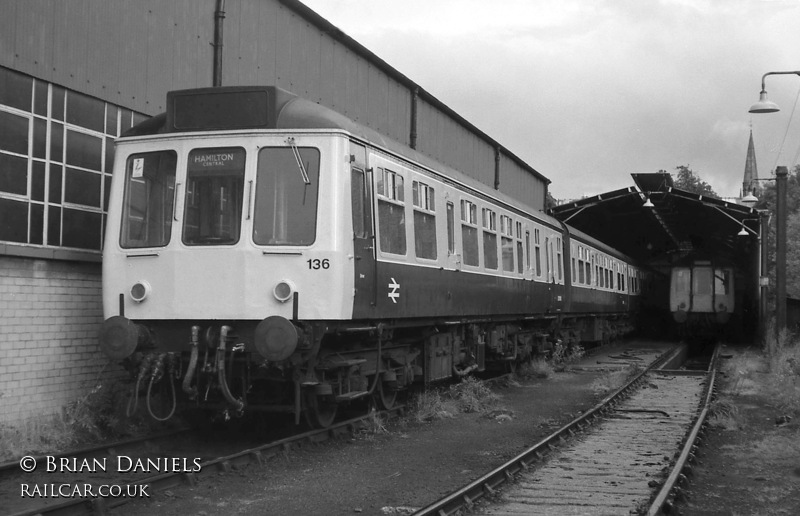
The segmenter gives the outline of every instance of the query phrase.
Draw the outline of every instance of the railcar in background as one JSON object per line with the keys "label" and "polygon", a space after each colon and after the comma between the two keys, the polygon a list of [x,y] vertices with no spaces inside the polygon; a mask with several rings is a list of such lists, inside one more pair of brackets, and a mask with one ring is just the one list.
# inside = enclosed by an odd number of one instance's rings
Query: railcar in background
{"label": "railcar in background", "polygon": [[290,413],[320,428],[332,423],[340,406],[369,396],[386,408],[394,404],[397,394],[415,384],[426,384],[495,367],[509,368],[560,343],[603,342],[632,330],[642,272],[625,256],[598,241],[324,107],[275,87],[230,87],[169,92],[166,112],[137,126],[117,141],[103,260],[103,303],[105,319],[100,335],[101,347],[109,357],[123,361],[136,379],[134,394],[148,398],[154,383],[169,382],[176,393],[171,409],[150,414],[164,420],[179,404],[219,411],[227,417],[249,410]]}
{"label": "railcar in background", "polygon": [[670,310],[674,320],[678,326],[679,335],[686,338],[712,338],[722,335],[736,309],[735,291],[734,286],[735,276],[733,267],[714,264],[710,261],[695,260],[690,263],[672,267],[670,273]]}

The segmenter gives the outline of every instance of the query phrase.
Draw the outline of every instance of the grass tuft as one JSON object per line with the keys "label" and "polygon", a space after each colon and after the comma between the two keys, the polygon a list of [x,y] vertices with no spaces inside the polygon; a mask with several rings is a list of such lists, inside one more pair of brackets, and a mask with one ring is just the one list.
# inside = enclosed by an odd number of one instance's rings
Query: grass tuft
{"label": "grass tuft", "polygon": [[371,409],[368,417],[364,421],[363,426],[358,431],[358,435],[364,437],[368,440],[374,439],[375,436],[389,433],[388,426],[388,417],[379,413],[374,409]]}
{"label": "grass tuft", "polygon": [[80,446],[144,434],[153,428],[141,417],[126,418],[125,412],[130,386],[115,380],[100,382],[84,396],[67,404],[61,411],[53,415],[35,417],[14,425],[0,425],[0,461],[6,461],[30,454],[41,454],[65,451]]}
{"label": "grass tuft", "polygon": [[457,404],[460,411],[466,413],[481,412],[495,407],[500,398],[497,394],[492,391],[485,383],[473,377],[466,377],[460,382],[454,385],[450,386],[448,394]]}
{"label": "grass tuft", "polygon": [[776,336],[774,322],[771,322],[768,328],[765,346],[765,353],[769,376],[766,386],[777,407],[788,414],[800,416],[800,339],[785,329]]}
{"label": "grass tuft", "polygon": [[492,391],[484,382],[472,377],[467,377],[459,382],[443,389],[429,389],[414,396],[411,401],[411,417],[418,422],[426,422],[455,417],[458,413],[484,413],[498,408],[500,396]]}
{"label": "grass tuft", "polygon": [[713,400],[710,406],[707,419],[710,425],[719,427],[725,430],[738,430],[742,428],[742,422],[739,416],[739,411],[738,407],[734,402],[727,400],[719,400]]}
{"label": "grass tuft", "polygon": [[578,361],[585,356],[586,353],[584,348],[580,344],[567,345],[563,344],[560,340],[554,346],[550,359],[551,364],[556,372],[562,372],[566,370],[570,364]]}
{"label": "grass tuft", "polygon": [[538,357],[531,360],[531,361],[520,366],[517,372],[517,376],[523,379],[533,378],[542,379],[547,378],[555,372],[552,364],[543,358]]}

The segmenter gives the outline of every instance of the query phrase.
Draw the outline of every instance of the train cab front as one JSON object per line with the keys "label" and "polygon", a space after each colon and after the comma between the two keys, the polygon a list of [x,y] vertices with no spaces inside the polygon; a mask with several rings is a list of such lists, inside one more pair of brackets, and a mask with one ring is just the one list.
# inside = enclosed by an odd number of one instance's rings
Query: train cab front
{"label": "train cab front", "polygon": [[342,214],[336,210],[350,187],[338,177],[346,167],[344,160],[332,160],[330,156],[344,154],[344,140],[317,134],[288,135],[265,132],[251,134],[129,138],[118,143],[103,259],[103,307],[106,318],[100,333],[101,350],[110,358],[123,361],[135,380],[133,410],[143,404],[149,411],[150,391],[163,384],[168,407],[163,411],[153,410],[151,416],[161,420],[181,402],[230,414],[240,414],[246,407],[297,413],[294,388],[298,365],[307,360],[325,322],[350,317],[352,306],[352,258]]}

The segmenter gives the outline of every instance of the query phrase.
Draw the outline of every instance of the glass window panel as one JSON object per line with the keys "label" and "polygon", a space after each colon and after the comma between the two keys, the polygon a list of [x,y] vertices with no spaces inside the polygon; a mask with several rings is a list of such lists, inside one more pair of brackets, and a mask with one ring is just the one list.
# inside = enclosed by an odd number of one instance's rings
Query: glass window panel
{"label": "glass window panel", "polygon": [[693,268],[693,286],[694,294],[699,295],[711,295],[711,269],[706,267]]}
{"label": "glass window panel", "polygon": [[[311,245],[316,239],[317,200],[319,193],[319,167],[320,157],[319,150],[315,148],[268,147],[259,150],[253,236],[255,243],[261,245]],[[307,183],[295,154],[295,150],[302,163],[309,182]]]}
{"label": "glass window panel", "polygon": [[241,148],[227,149],[196,149],[189,154],[189,169],[187,174],[183,242],[190,245],[230,245],[239,241],[243,200],[245,153]]}
{"label": "glass window panel", "polygon": [[502,237],[501,240],[502,262],[504,271],[513,272],[514,270],[514,244],[513,239],[504,237]]}
{"label": "glass window panel", "polygon": [[100,208],[101,206],[101,175],[97,173],[68,168],[66,170],[64,185],[64,202],[79,204]]}
{"label": "glass window panel", "polygon": [[463,256],[464,265],[479,266],[479,261],[478,232],[477,228],[465,225],[462,225],[462,234]]}
{"label": "glass window panel", "polygon": [[434,260],[437,258],[436,229],[435,216],[427,213],[414,210],[415,253],[417,257]]}
{"label": "glass window panel", "polygon": [[27,243],[28,225],[28,203],[0,198],[0,240],[5,241]]}
{"label": "glass window panel", "polygon": [[1,153],[0,154],[0,191],[21,195],[27,195],[27,171],[28,159]]}
{"label": "glass window panel", "polygon": [[718,295],[724,295],[728,294],[728,291],[730,272],[726,270],[718,269],[715,272],[715,293]]}
{"label": "glass window panel", "polygon": [[50,142],[51,147],[50,154],[50,160],[58,162],[63,162],[63,143],[64,129],[62,124],[52,123],[50,133]]}
{"label": "glass window panel", "polygon": [[63,121],[64,119],[64,111],[65,91],[63,88],[53,85],[52,90],[52,107],[51,116],[53,119]]}
{"label": "glass window panel", "polygon": [[123,133],[132,127],[132,116],[133,114],[131,110],[120,108],[120,129],[121,133]]}
{"label": "glass window panel", "polygon": [[67,130],[67,137],[66,164],[101,171],[102,139],[93,136],[75,131]]}
{"label": "glass window panel", "polygon": [[525,247],[527,251],[526,258],[526,266],[529,270],[531,267],[531,244],[530,233],[529,231],[525,231]]}
{"label": "glass window panel", "polygon": [[31,199],[37,201],[44,201],[45,185],[45,163],[38,161],[33,161],[32,166],[31,191]]}
{"label": "glass window panel", "polygon": [[20,154],[28,155],[28,131],[29,119],[0,110],[0,149]]}
{"label": "glass window panel", "polygon": [[351,176],[351,191],[352,213],[352,220],[354,236],[359,238],[363,238],[367,236],[365,216],[366,205],[365,184],[365,176],[363,171],[359,169],[352,169]]}
{"label": "glass window panel", "polygon": [[85,249],[100,250],[102,213],[96,212],[91,212],[66,208],[63,211],[63,232],[62,245],[68,247],[73,247]]}
{"label": "glass window panel", "polygon": [[57,246],[61,245],[61,208],[57,206],[49,205],[47,218],[48,222],[47,237],[47,244]]}
{"label": "glass window panel", "polygon": [[47,122],[42,119],[34,118],[33,145],[33,157],[44,159],[46,158],[47,142],[46,140],[47,136]]}
{"label": "glass window panel", "polygon": [[113,163],[115,152],[114,143],[114,139],[106,137],[105,140],[105,153],[104,172],[111,173],[113,169]]}
{"label": "glass window panel", "polygon": [[43,244],[44,206],[40,204],[30,203],[30,216],[29,239],[29,243],[34,244]]}
{"label": "glass window panel", "polygon": [[47,116],[48,100],[48,85],[45,81],[37,80],[35,82],[34,113],[41,116]]}
{"label": "glass window panel", "polygon": [[149,153],[135,154],[129,157],[125,173],[125,189],[122,213],[123,218],[120,239],[121,246],[125,248],[158,247],[167,245],[170,241],[173,212],[175,177],[177,156],[174,151],[159,151]]}
{"label": "glass window panel", "polygon": [[446,203],[447,225],[448,247],[448,253],[452,255],[455,253],[455,247],[454,224],[454,205],[451,201]]}
{"label": "glass window panel", "polygon": [[107,104],[106,115],[105,129],[105,133],[115,137],[118,135],[117,130],[117,116],[119,108],[110,104]]}
{"label": "glass window panel", "polygon": [[405,211],[404,206],[395,204],[384,200],[379,200],[378,206],[380,237],[380,249],[384,252],[395,254],[406,255],[405,217]]}
{"label": "glass window panel", "polygon": [[483,240],[484,262],[485,268],[494,270],[498,268],[497,243],[497,239],[496,234],[484,231],[483,234]]}
{"label": "glass window panel", "polygon": [[30,112],[32,99],[32,80],[30,77],[17,73],[5,68],[0,68],[0,104],[2,104]]}
{"label": "glass window panel", "polygon": [[97,99],[72,91],[67,94],[67,102],[66,119],[67,123],[90,129],[99,132],[103,132],[105,123],[105,103]]}
{"label": "glass window panel", "polygon": [[521,274],[523,273],[523,265],[522,261],[523,253],[523,245],[521,240],[516,242],[517,254],[517,272]]}
{"label": "glass window panel", "polygon": [[52,164],[50,166],[50,171],[48,195],[48,199],[50,203],[62,204],[62,181],[63,169],[62,165]]}

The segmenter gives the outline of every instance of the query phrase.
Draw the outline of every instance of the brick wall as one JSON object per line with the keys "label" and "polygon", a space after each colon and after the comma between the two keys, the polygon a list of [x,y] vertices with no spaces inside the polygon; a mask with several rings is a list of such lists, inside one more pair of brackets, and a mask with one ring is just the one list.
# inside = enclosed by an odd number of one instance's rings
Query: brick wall
{"label": "brick wall", "polygon": [[121,368],[110,361],[99,351],[97,336],[102,319],[101,282],[101,264],[0,256],[0,423],[12,425],[32,417],[57,413],[62,407],[84,395],[102,379],[119,376]]}

